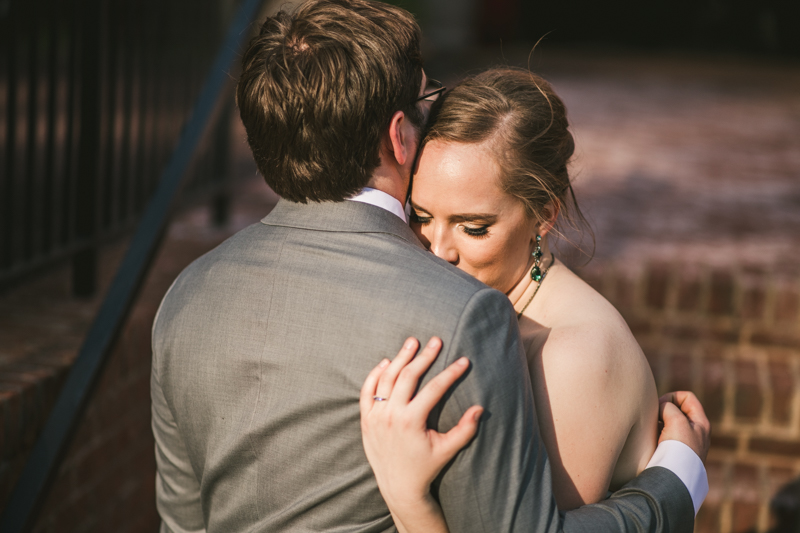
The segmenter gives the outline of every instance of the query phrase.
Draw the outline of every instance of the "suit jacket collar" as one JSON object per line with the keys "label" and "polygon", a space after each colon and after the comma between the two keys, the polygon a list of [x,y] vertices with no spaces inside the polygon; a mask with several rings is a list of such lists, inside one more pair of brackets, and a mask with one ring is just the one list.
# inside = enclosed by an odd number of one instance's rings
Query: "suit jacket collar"
{"label": "suit jacket collar", "polygon": [[395,215],[379,207],[364,203],[351,201],[333,202],[310,202],[306,204],[294,203],[281,198],[271,212],[261,222],[266,225],[291,227],[319,231],[361,233],[381,233],[394,235],[416,246],[423,247],[410,227]]}

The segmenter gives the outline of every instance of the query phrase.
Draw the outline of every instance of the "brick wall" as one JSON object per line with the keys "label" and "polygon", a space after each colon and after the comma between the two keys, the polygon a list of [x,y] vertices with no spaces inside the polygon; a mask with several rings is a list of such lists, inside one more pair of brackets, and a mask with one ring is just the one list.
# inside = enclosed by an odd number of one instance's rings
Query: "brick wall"
{"label": "brick wall", "polygon": [[710,493],[697,519],[696,532],[765,532],[770,526],[769,501],[779,487],[800,474],[800,278],[754,269],[720,269],[664,263],[652,263],[638,266],[593,265],[582,270],[581,275],[609,299],[625,317],[651,364],[660,394],[672,390],[692,390],[699,396],[712,423],[712,446],[708,460]]}

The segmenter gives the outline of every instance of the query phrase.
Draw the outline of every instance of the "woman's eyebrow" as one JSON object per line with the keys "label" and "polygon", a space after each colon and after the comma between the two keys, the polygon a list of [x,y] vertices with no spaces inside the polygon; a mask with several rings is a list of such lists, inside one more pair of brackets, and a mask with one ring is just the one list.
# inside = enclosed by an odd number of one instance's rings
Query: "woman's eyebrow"
{"label": "woman's eyebrow", "polygon": [[[482,222],[490,224],[495,222],[497,219],[497,215],[489,213],[465,213],[463,214],[450,215],[449,219],[452,223],[463,222]],[[431,213],[427,209],[410,200],[409,201],[411,207],[415,210],[427,213]]]}
{"label": "woman's eyebrow", "polygon": [[472,214],[466,213],[468,214],[462,214],[452,215],[449,217],[451,222],[478,222],[493,223],[497,220],[497,215],[486,213],[482,213]]}
{"label": "woman's eyebrow", "polygon": [[412,209],[422,211],[427,213],[431,213],[428,210],[423,207],[420,206],[414,202],[410,200],[409,199],[410,206],[411,204]]}

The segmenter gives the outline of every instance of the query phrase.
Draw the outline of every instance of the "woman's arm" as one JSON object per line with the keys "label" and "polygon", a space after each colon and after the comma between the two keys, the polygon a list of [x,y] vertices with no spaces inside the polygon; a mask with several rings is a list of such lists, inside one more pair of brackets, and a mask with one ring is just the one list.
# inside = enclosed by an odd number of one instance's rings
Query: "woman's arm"
{"label": "woman's arm", "polygon": [[625,336],[609,329],[606,323],[582,328],[554,329],[545,344],[539,357],[532,360],[530,367],[539,425],[551,462],[554,491],[560,510],[568,510],[605,499],[608,490],[618,488],[641,472],[655,449],[658,409],[658,401],[652,375],[636,345],[629,345]]}
{"label": "woman's arm", "polygon": [[409,337],[393,362],[384,360],[369,374],[361,390],[360,401],[362,436],[365,452],[375,474],[380,491],[392,514],[395,524],[402,533],[447,533],[448,529],[441,508],[430,493],[430,485],[441,470],[475,435],[482,408],[475,405],[466,411],[456,427],[443,434],[425,427],[428,414],[457,379],[467,370],[469,363],[465,358],[459,359],[434,378],[414,396],[418,381],[437,356],[442,344],[435,336],[415,358],[419,342]]}

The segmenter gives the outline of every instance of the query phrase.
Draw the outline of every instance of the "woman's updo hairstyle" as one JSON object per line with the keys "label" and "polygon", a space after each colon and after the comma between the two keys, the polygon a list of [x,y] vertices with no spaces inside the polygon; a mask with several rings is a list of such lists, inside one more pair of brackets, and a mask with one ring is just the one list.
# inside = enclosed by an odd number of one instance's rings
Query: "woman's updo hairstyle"
{"label": "woman's updo hairstyle", "polygon": [[575,198],[570,182],[567,165],[574,151],[574,140],[570,132],[564,104],[547,81],[527,70],[507,67],[491,69],[465,80],[436,102],[430,123],[423,142],[488,143],[500,166],[502,185],[505,192],[519,199],[524,205],[529,216],[541,223],[546,221],[542,210],[550,201],[559,208],[560,216],[577,228],[575,222],[586,223]]}

